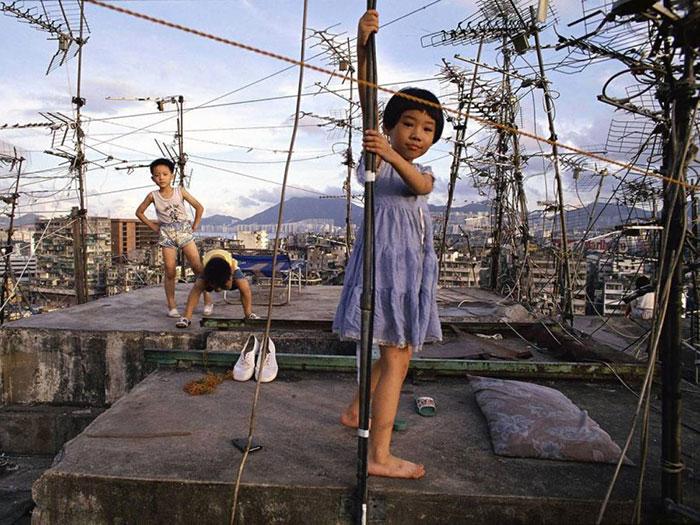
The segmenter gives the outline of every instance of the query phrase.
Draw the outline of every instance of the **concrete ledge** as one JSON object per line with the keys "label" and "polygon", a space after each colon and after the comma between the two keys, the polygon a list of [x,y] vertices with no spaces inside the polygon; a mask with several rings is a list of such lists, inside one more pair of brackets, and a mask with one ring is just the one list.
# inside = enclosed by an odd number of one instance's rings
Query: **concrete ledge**
{"label": "concrete ledge", "polygon": [[64,443],[81,433],[88,424],[104,410],[100,408],[83,408],[71,406],[23,406],[14,405],[0,407],[0,451],[12,454],[41,454],[54,455],[63,447]]}
{"label": "concrete ledge", "polygon": [[[355,342],[341,341],[335,334],[322,332],[302,331],[276,331],[270,335],[279,353],[300,354],[331,355],[338,355],[355,356],[356,346]],[[247,338],[253,332],[248,331],[214,331],[208,334],[206,340],[206,350],[214,352],[229,351],[240,352]],[[263,335],[261,332],[256,332],[257,337],[261,339]]]}
{"label": "concrete ledge", "polygon": [[[33,512],[32,525],[126,523],[219,525],[230,521],[234,484],[177,480],[137,479],[119,479],[90,476],[71,476],[51,471],[34,484],[33,498],[41,503]],[[600,501],[510,496],[435,494],[407,491],[374,489],[368,507],[369,523],[399,525],[424,523],[433,525],[478,524],[544,524],[581,523],[584,516],[595,516],[599,509]],[[237,523],[248,524],[282,523],[312,525],[355,524],[353,487],[304,487],[249,484],[243,483],[240,490]],[[634,503],[614,501],[609,507],[604,523],[617,524],[629,523]]]}
{"label": "concrete ledge", "polygon": [[[182,391],[186,382],[203,377],[201,371],[162,370],[152,374],[90,424],[82,434],[68,443],[53,465],[34,485],[35,523],[45,525],[123,523],[211,524],[227,523],[234,483],[242,455],[232,445],[230,439],[247,435],[254,382],[225,381],[210,395],[190,396]],[[403,388],[397,417],[407,422],[407,430],[394,433],[392,444],[395,455],[424,463],[428,474],[421,481],[370,477],[369,488],[372,499],[371,523],[406,524],[589,523],[598,511],[615,465],[494,456],[485,422],[466,379],[444,377],[437,381],[406,382]],[[243,475],[239,524],[287,523],[351,523],[356,464],[357,433],[338,423],[338,415],[356,388],[354,374],[315,373],[283,370],[274,382],[263,385],[257,412],[255,439],[264,449],[249,456]],[[546,385],[559,389],[585,410],[620,444],[626,434],[636,398],[621,385],[566,381],[544,381]],[[623,467],[606,516],[606,523],[630,523],[639,472],[637,464]],[[645,507],[658,501],[660,473],[658,447],[651,448],[645,482]],[[439,409],[435,417],[425,418],[415,413],[415,395],[432,395]],[[659,415],[652,413],[649,428],[652,436],[660,436]],[[689,483],[685,501],[692,507],[700,496]],[[690,451],[700,440],[694,432],[683,435]],[[638,443],[634,443],[628,457],[638,463]]]}
{"label": "concrete ledge", "polygon": [[41,403],[76,404],[91,407],[102,407],[115,401],[127,392],[143,378],[143,347],[172,347],[181,349],[202,348],[204,344],[204,333],[162,333],[111,331],[91,331],[4,327],[0,334],[0,405]]}

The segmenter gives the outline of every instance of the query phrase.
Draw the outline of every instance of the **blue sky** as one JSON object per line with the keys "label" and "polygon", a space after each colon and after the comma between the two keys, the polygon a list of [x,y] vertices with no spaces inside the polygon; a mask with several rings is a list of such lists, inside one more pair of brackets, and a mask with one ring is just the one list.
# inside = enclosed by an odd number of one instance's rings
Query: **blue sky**
{"label": "blue sky", "polygon": [[[185,115],[185,148],[189,156],[190,192],[204,204],[207,215],[219,213],[245,218],[278,202],[280,187],[248,176],[281,182],[295,103],[293,97],[256,103],[250,101],[295,94],[298,71],[296,67],[245,89],[247,84],[288,67],[286,63],[87,4],[85,13],[92,33],[84,49],[83,80],[88,156],[93,163],[86,179],[89,214],[130,217],[147,192],[150,181],[146,168],[129,171],[104,168],[106,155],[125,161],[123,165],[139,164],[161,155],[154,139],[171,144],[175,130],[174,113],[158,113],[154,102],[105,99],[184,95],[186,110],[215,101],[216,107],[189,110]],[[77,58],[45,76],[46,68],[58,45],[44,34],[10,16],[0,16],[0,32],[3,36],[0,125],[44,121],[39,112],[72,114],[71,97],[75,89]],[[111,3],[296,59],[299,55],[302,1],[136,0]],[[380,83],[414,83],[444,95],[447,88],[435,79],[442,59],[459,55],[475,57],[475,46],[420,47],[422,35],[453,27],[477,10],[472,0],[442,0],[381,30],[377,38]],[[560,142],[585,147],[604,141],[613,111],[595,100],[603,81],[621,65],[594,66],[577,75],[551,74],[552,87],[557,91],[557,126]],[[14,145],[26,152],[28,173],[55,168],[38,179],[24,178],[22,189],[33,192],[21,198],[21,212],[64,213],[77,202],[76,184],[60,166],[61,158],[42,153],[51,146],[51,134],[43,127],[20,130],[0,130],[0,146]],[[306,117],[296,139],[295,160],[290,171],[290,196],[341,195],[346,169],[341,163],[345,139],[342,131],[316,127],[317,120]],[[354,37],[358,17],[363,13],[364,2],[309,1],[308,27]],[[438,180],[430,202],[445,204],[452,146],[441,140],[420,162],[432,165]],[[343,118],[348,104],[332,93],[304,97],[301,111]],[[523,100],[521,128],[548,136],[540,91],[534,93],[535,119],[531,96]],[[535,161],[529,168],[528,199],[531,205],[552,196],[551,173],[540,175]],[[378,3],[383,23],[432,3],[428,0]],[[583,30],[564,26],[581,15],[579,1],[565,0],[557,4],[562,34],[580,34]],[[466,176],[459,182],[456,205],[481,199]],[[320,91],[315,83],[327,84],[328,76],[307,70],[304,81],[304,92]],[[490,44],[483,60],[495,64],[497,46]],[[320,52],[313,39],[307,41],[307,57]],[[552,30],[541,35],[545,45],[556,41]],[[321,56],[311,62],[332,69],[328,60]],[[327,87],[348,90],[336,78]],[[537,62],[533,52],[524,56],[531,65]],[[547,50],[545,60],[555,60],[557,55]],[[448,124],[443,137],[454,135]],[[359,141],[355,141],[355,154],[359,153]]]}

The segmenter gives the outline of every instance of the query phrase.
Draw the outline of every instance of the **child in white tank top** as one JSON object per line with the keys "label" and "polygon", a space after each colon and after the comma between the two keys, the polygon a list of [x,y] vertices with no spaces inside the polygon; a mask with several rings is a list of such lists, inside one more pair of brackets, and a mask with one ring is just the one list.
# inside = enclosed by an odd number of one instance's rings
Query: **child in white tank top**
{"label": "child in white tank top", "polygon": [[[205,208],[182,186],[172,187],[174,164],[170,160],[162,158],[154,161],[150,164],[151,178],[159,189],[149,193],[136,211],[136,216],[151,229],[160,235],[159,245],[162,249],[164,265],[164,285],[169,317],[180,318],[175,300],[175,286],[177,255],[177,250],[181,248],[194,273],[198,275],[202,270],[202,263],[194,239],[193,233],[199,226]],[[204,293],[204,315],[210,315],[214,309],[210,294]],[[145,211],[151,204],[155,206],[158,222],[154,222],[145,216]],[[190,221],[184,201],[189,203],[195,211],[194,222]]]}

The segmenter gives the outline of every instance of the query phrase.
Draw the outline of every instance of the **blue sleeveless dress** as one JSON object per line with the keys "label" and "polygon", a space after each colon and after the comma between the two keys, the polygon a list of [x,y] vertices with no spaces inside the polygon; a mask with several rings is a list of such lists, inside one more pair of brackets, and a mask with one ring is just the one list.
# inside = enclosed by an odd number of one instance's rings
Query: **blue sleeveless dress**
{"label": "blue sleeveless dress", "polygon": [[[373,334],[373,343],[400,347],[411,346],[414,351],[420,350],[424,342],[439,341],[442,337],[436,299],[438,268],[437,259],[433,245],[433,229],[426,196],[418,196],[413,193],[393,167],[387,162],[382,162],[375,184],[375,304]],[[363,284],[363,229],[361,224],[346,270],[343,289],[333,324],[333,331],[346,340],[359,340],[361,332],[361,299]],[[360,181],[364,185],[364,167],[361,161],[357,174]],[[420,171],[432,174],[431,168],[415,164]]]}

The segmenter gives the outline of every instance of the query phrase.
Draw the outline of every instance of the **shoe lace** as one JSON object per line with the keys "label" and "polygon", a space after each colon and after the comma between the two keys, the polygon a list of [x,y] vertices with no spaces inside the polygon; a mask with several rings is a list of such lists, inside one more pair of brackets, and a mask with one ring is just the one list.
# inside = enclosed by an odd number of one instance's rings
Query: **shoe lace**
{"label": "shoe lace", "polygon": [[250,344],[252,340],[254,340],[252,335],[247,338],[242,351],[242,354],[244,354],[244,359],[248,359],[250,355],[255,355],[252,353],[255,348],[254,344]]}

